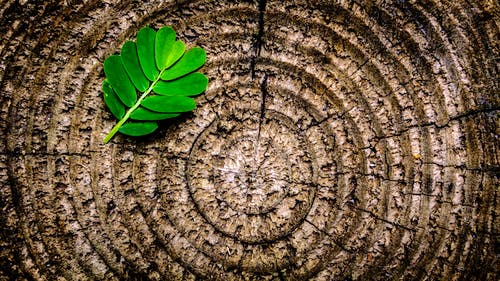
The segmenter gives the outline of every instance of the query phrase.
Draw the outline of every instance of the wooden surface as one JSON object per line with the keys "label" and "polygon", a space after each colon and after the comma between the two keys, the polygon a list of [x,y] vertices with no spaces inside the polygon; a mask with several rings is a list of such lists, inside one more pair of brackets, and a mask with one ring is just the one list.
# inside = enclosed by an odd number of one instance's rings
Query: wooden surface
{"label": "wooden surface", "polygon": [[[500,267],[499,178],[500,169],[499,12],[498,1],[403,1],[76,1],[0,1],[0,265],[0,280],[498,280]],[[118,135],[106,146],[101,141],[116,122],[105,107],[100,87],[103,79],[102,62],[146,24],[156,28],[171,24],[188,46],[202,46],[208,53],[208,62],[201,70],[211,79],[206,93],[197,98],[198,108],[192,113],[162,124],[160,130],[147,138],[134,139]]]}

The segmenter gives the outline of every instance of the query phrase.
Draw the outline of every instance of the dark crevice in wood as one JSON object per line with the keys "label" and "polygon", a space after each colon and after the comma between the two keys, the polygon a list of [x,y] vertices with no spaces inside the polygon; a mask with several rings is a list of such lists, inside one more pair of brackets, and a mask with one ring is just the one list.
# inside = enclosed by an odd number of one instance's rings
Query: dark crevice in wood
{"label": "dark crevice in wood", "polygon": [[264,77],[260,87],[262,96],[261,101],[260,114],[259,119],[258,132],[257,139],[257,143],[259,143],[261,134],[261,129],[263,122],[265,118],[266,104],[266,99],[268,95],[268,91],[267,86],[268,77],[267,74],[264,74]]}
{"label": "dark crevice in wood", "polygon": [[265,13],[267,2],[267,0],[259,0],[258,5],[259,12],[258,25],[258,32],[256,36],[255,35],[254,50],[254,54],[251,60],[251,71],[252,79],[256,78],[255,77],[255,71],[256,59],[261,56],[261,51],[263,43],[263,38],[265,31],[264,32],[265,18]]}

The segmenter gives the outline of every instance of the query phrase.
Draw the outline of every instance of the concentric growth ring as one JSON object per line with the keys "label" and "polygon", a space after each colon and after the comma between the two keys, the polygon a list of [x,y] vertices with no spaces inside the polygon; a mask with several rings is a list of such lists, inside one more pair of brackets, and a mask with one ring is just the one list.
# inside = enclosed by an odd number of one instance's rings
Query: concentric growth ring
{"label": "concentric growth ring", "polygon": [[249,243],[275,240],[277,233],[291,233],[293,228],[303,220],[314,199],[314,173],[310,157],[311,153],[304,152],[305,143],[293,129],[294,123],[283,115],[272,116],[273,112],[267,112],[269,116],[264,120],[256,120],[259,115],[249,110],[242,110],[243,115],[214,122],[203,134],[203,138],[198,138],[191,153],[188,165],[187,179],[194,201],[204,213],[205,218],[221,232],[234,238]]}
{"label": "concentric growth ring", "polygon": [[[499,155],[498,36],[499,7],[492,1],[314,1],[198,1],[104,1],[42,1],[0,1],[0,86],[0,134],[4,137],[0,150],[0,279],[73,280],[440,280],[444,279],[497,280],[499,266],[495,247],[498,243],[498,187]],[[146,24],[156,28],[170,24],[189,46],[199,45],[207,51],[208,63],[200,70],[210,78],[208,90],[197,98],[198,107],[194,112],[163,124],[157,134],[137,140],[118,135],[107,146],[100,142],[115,122],[103,104],[101,89],[103,61]]]}

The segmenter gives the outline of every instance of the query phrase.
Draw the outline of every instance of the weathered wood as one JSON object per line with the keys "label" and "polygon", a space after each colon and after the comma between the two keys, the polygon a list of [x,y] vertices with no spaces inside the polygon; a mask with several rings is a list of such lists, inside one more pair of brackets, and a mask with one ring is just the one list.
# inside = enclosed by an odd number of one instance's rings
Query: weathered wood
{"label": "weathered wood", "polygon": [[[498,68],[499,50],[499,8],[496,1],[348,1],[120,1],[0,1],[0,280],[499,280],[499,240],[500,104]],[[197,98],[198,106],[193,113],[162,124],[160,131],[147,138],[133,139],[118,135],[107,146],[101,142],[115,121],[104,104],[100,87],[103,77],[102,62],[146,24],[156,28],[171,24],[181,39],[208,50],[208,62],[201,70],[211,79],[206,93]]]}

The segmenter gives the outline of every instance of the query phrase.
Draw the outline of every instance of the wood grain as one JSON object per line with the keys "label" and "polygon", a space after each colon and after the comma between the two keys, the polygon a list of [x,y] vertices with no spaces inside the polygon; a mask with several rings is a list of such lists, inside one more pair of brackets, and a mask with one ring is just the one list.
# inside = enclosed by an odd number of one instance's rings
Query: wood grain
{"label": "wood grain", "polygon": [[[500,103],[498,71],[499,47],[499,9],[497,1],[436,0],[432,1],[242,1],[0,1],[0,280],[499,280],[499,245]],[[170,24],[189,47],[199,46],[207,50],[207,64],[200,70],[210,78],[206,93],[196,98],[198,105],[194,112],[161,124],[160,130],[147,138],[132,139],[119,134],[106,146],[101,141],[116,121],[105,106],[100,88],[104,75],[101,63],[146,25],[158,28]]]}

